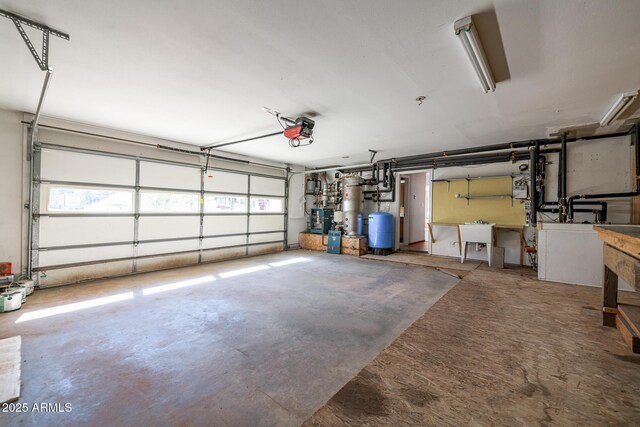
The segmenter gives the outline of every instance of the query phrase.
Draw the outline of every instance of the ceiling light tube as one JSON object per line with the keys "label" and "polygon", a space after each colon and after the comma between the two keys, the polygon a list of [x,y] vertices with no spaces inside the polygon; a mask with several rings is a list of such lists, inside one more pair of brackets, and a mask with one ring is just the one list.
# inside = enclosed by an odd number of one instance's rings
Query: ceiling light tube
{"label": "ceiling light tube", "polygon": [[483,48],[470,15],[459,20],[454,23],[454,27],[455,33],[459,38],[477,74],[484,92],[494,91],[496,87],[491,70],[490,69]]}
{"label": "ceiling light tube", "polygon": [[612,106],[603,117],[599,124],[603,127],[609,126],[613,121],[617,119],[624,110],[634,101],[638,94],[638,90],[635,91],[627,92],[620,95],[620,96]]}

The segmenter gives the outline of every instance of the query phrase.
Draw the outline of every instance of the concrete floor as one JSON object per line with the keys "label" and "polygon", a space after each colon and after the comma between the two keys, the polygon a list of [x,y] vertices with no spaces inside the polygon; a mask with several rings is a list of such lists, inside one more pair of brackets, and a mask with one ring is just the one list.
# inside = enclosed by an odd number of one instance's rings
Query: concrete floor
{"label": "concrete floor", "polygon": [[[0,315],[0,338],[19,335],[23,338],[21,403],[72,403],[71,413],[0,413],[0,425],[230,425],[299,425],[309,417],[457,282],[455,278],[431,269],[307,251],[290,252],[37,291],[20,311]],[[120,300],[88,308],[15,323],[48,308],[78,308],[69,304],[117,295]],[[203,282],[179,289],[150,294],[144,289],[198,278]],[[225,273],[252,267],[257,271],[225,278]],[[301,256],[309,261],[282,265],[274,264]]]}

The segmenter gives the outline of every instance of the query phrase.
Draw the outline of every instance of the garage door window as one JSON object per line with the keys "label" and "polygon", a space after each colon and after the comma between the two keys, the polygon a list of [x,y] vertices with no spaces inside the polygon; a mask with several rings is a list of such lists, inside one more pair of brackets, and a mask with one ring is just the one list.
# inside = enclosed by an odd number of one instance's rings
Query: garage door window
{"label": "garage door window", "polygon": [[228,195],[205,195],[204,208],[205,212],[216,212],[239,213],[247,213],[247,198],[242,196]]}
{"label": "garage door window", "polygon": [[251,198],[251,213],[283,213],[283,199],[279,198],[268,198],[261,197],[257,198]]}
{"label": "garage door window", "polygon": [[49,191],[49,199],[47,207],[48,211],[53,212],[82,212],[93,213],[116,212],[133,212],[133,191],[127,190],[117,190],[93,188],[86,188],[52,187]]}
{"label": "garage door window", "polygon": [[140,207],[141,212],[158,213],[197,213],[199,209],[198,205],[199,195],[195,194],[162,192],[149,192],[143,191],[140,195]]}

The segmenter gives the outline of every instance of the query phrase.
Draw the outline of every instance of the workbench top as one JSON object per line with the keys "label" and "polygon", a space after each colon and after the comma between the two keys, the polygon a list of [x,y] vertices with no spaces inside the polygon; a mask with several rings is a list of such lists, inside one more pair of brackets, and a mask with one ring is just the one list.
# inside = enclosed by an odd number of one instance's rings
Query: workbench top
{"label": "workbench top", "polygon": [[598,232],[598,237],[606,243],[623,251],[631,255],[636,258],[640,259],[640,226],[628,225],[614,225],[612,226],[602,225],[592,227]]}

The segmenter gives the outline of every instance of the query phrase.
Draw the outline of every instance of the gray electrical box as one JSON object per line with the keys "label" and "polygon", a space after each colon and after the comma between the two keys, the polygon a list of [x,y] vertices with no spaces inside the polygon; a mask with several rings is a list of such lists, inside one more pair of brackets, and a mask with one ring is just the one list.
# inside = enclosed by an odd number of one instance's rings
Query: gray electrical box
{"label": "gray electrical box", "polygon": [[514,177],[512,180],[512,194],[513,198],[521,200],[528,199],[529,195],[529,177]]}

